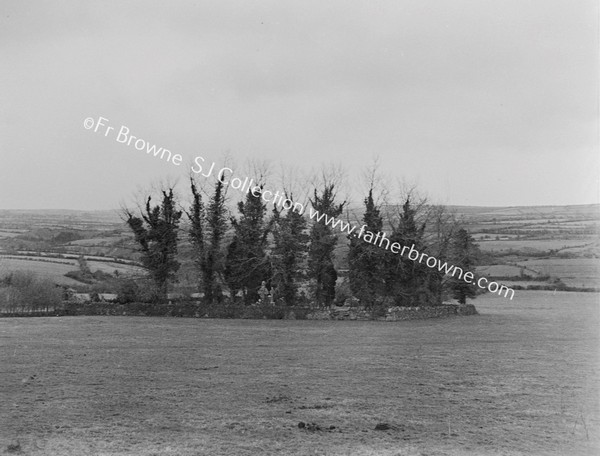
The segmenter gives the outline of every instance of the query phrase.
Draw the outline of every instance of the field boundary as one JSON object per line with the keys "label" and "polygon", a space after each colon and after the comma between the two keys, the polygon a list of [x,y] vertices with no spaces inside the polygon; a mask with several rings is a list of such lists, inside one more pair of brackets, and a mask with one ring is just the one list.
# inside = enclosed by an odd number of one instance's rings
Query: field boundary
{"label": "field boundary", "polygon": [[327,320],[399,321],[472,315],[479,314],[473,304],[445,304],[437,306],[405,307],[395,307],[370,309],[359,307],[342,307],[324,308],[294,307],[265,304],[252,305],[234,304],[207,305],[191,302],[179,302],[168,304],[131,303],[119,304],[101,302],[97,303],[84,303],[66,302],[59,307],[30,311],[0,312],[0,318],[18,317],[109,316],[148,316],[194,318],[248,319]]}

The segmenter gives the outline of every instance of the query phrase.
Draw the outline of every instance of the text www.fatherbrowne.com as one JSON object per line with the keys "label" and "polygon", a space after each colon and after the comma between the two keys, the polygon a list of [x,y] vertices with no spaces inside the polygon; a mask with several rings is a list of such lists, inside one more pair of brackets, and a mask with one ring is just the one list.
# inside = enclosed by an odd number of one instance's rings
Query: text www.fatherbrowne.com
{"label": "text www.fatherbrowne.com", "polygon": [[408,258],[421,264],[423,263],[429,267],[462,280],[469,284],[475,283],[479,288],[486,289],[493,293],[509,297],[511,301],[514,296],[514,290],[498,283],[493,281],[488,281],[487,277],[480,277],[476,278],[473,272],[469,271],[464,271],[462,268],[452,265],[426,253],[420,252],[415,248],[414,243],[410,246],[403,246],[397,242],[392,242],[387,237],[385,233],[379,232],[375,234],[365,229],[366,225],[362,226],[357,234],[355,233],[356,227],[348,222],[344,222],[320,213],[312,208],[309,208],[309,217],[318,222],[322,222],[334,228],[338,227],[341,232],[345,232],[349,235],[355,234],[359,238],[366,242],[379,247]]}

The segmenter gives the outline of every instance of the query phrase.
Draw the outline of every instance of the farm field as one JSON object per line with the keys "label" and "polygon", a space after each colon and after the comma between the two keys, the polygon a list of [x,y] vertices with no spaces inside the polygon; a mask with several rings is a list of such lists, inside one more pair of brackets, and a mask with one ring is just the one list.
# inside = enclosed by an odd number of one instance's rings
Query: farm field
{"label": "farm field", "polygon": [[[507,264],[502,264],[498,265],[492,265],[480,266],[476,267],[476,272],[478,273],[495,277],[503,277],[518,276],[523,269],[519,266]],[[523,272],[532,277],[537,277],[539,274],[535,272],[528,268]],[[527,267],[527,263],[528,262],[524,263],[524,267]]]}
{"label": "farm field", "polygon": [[88,265],[92,271],[100,270],[100,271],[108,273],[113,273],[115,270],[119,272],[119,274],[132,276],[136,276],[143,275],[144,271],[142,267],[126,264],[102,261],[89,260]]}
{"label": "farm field", "polygon": [[64,275],[71,271],[76,271],[77,267],[74,262],[66,260],[41,261],[37,261],[34,259],[0,257],[0,277],[3,277],[12,272],[19,271],[29,271],[41,278],[47,279],[58,285],[71,286],[77,286],[80,282]]}
{"label": "farm field", "polygon": [[594,239],[562,239],[529,239],[485,240],[478,239],[479,247],[484,251],[494,251],[499,252],[513,250],[517,251],[522,250],[540,251],[557,250],[569,250],[576,247],[587,246],[594,246]]}
{"label": "farm field", "polygon": [[[519,276],[521,272],[525,275],[531,277],[547,276],[560,278],[562,282],[568,286],[586,288],[600,288],[600,259],[594,258],[544,258],[542,259],[530,259],[526,261],[519,261],[518,263],[480,266],[476,267],[476,271],[481,274],[493,277],[508,277]],[[523,286],[527,285],[524,281],[516,281],[513,283]],[[545,284],[546,282],[531,283],[535,285]],[[503,283],[508,284],[507,280],[503,280]]]}
{"label": "farm field", "polygon": [[[19,442],[21,454],[32,455],[385,455],[598,455],[600,439],[598,380],[600,303],[598,293],[518,292],[513,302],[490,294],[476,300],[479,316],[395,323],[367,322],[217,320],[128,317],[93,317],[0,319],[0,376],[1,380],[0,452]],[[300,422],[316,424],[319,428],[298,428]],[[389,429],[375,430],[376,424],[388,423]]]}
{"label": "farm field", "polygon": [[530,270],[536,271],[543,275],[548,275],[561,278],[564,283],[570,286],[583,287],[600,287],[600,259],[594,258],[587,258],[565,259],[553,258],[551,259],[533,259],[518,263]]}
{"label": "farm field", "polygon": [[110,245],[121,240],[125,240],[128,238],[123,237],[117,238],[119,237],[104,237],[85,239],[70,242],[66,245],[91,246],[98,246],[102,245],[103,246]]}
{"label": "farm field", "polygon": [[5,238],[11,238],[16,237],[23,234],[23,232],[19,231],[10,231],[0,230],[0,239]]}
{"label": "farm field", "polygon": [[[59,285],[70,286],[76,286],[81,285],[81,282],[65,276],[66,273],[78,270],[77,260],[37,257],[13,257],[0,255],[0,278],[14,271],[29,271],[40,277],[46,278]],[[88,263],[89,268],[94,272],[98,270],[106,273],[113,274],[116,270],[120,275],[131,276],[140,276],[143,272],[142,268],[137,266],[113,262],[89,260]]]}

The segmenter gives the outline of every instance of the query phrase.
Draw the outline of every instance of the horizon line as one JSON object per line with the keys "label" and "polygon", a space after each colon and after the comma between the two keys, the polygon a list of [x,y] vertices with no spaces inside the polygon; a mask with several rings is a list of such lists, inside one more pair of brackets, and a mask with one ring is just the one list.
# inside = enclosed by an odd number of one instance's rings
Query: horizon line
{"label": "horizon line", "polygon": [[[561,204],[535,204],[513,205],[479,205],[457,204],[439,204],[433,203],[425,205],[437,206],[452,207],[475,208],[493,208],[497,209],[506,208],[521,208],[544,207],[564,207],[587,206],[600,206],[600,202],[595,203],[583,203]],[[123,208],[97,209],[62,208],[0,208],[0,211],[28,211],[33,212],[38,211],[53,211],[76,212],[112,212],[119,211]],[[395,204],[387,204],[387,206],[400,205],[404,203],[397,203]]]}

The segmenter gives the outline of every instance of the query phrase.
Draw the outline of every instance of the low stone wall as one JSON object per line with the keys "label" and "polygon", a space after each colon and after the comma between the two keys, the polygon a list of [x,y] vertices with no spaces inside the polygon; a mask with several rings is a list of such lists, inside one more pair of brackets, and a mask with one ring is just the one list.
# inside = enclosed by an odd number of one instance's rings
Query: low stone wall
{"label": "low stone wall", "polygon": [[199,303],[187,302],[168,304],[153,304],[141,303],[115,304],[102,302],[84,304],[73,302],[64,302],[62,306],[44,311],[18,311],[0,313],[0,317],[68,316],[92,316],[96,315],[115,316],[158,316],[208,318],[261,319],[300,319],[323,320],[360,320],[397,321],[447,317],[461,315],[473,315],[478,313],[472,304],[465,305],[451,304],[427,307],[393,307],[386,310],[379,308],[374,316],[372,311],[354,307],[336,307],[329,309],[314,309],[299,307],[276,306],[267,304],[248,306],[239,303],[235,304],[219,304],[208,306]]}
{"label": "low stone wall", "polygon": [[384,315],[373,315],[371,311],[358,308],[341,308],[327,309],[310,312],[305,318],[315,320],[366,320],[389,321],[398,321],[434,318],[442,318],[454,316],[459,316],[476,315],[477,313],[475,306],[471,304],[460,305],[458,304],[446,304],[439,306],[409,307],[390,307]]}
{"label": "low stone wall", "polygon": [[388,321],[396,321],[420,319],[433,318],[439,318],[455,316],[459,316],[476,315],[477,313],[475,306],[471,304],[460,305],[456,304],[446,304],[441,306],[408,308],[406,307],[395,307],[388,310],[388,314],[384,319]]}

